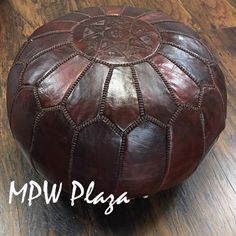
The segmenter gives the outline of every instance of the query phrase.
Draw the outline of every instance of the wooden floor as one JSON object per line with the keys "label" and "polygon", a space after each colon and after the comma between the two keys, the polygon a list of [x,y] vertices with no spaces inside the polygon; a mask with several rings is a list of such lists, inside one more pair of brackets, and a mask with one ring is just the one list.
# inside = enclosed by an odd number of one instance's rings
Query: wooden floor
{"label": "wooden floor", "polygon": [[[107,1],[43,0],[39,1],[25,0],[0,0],[0,236],[19,236],[57,235],[61,236],[92,235],[138,235],[142,236],[151,235],[164,236],[168,235],[189,236],[236,236],[236,0],[153,0]],[[63,196],[57,204],[46,205],[43,198],[38,198],[30,208],[26,204],[21,204],[20,199],[14,199],[13,204],[8,204],[9,185],[11,180],[15,180],[19,187],[32,179],[40,183],[41,181],[21,155],[11,135],[8,124],[5,103],[5,98],[7,75],[15,55],[24,41],[37,27],[54,18],[70,11],[93,5],[128,5],[153,9],[159,9],[197,30],[210,46],[218,59],[227,79],[228,99],[228,111],[227,124],[225,129],[211,153],[207,156],[193,176],[186,181],[180,186],[147,199],[139,199],[129,204],[116,207],[111,216],[103,216],[104,206],[92,207],[81,202],[78,209],[69,206],[67,197]]]}

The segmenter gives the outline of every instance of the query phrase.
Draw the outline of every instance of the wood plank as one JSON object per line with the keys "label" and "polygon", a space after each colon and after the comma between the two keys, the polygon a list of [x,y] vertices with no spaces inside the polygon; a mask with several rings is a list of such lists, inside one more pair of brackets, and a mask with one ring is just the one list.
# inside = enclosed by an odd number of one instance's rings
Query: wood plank
{"label": "wood plank", "polygon": [[[39,1],[21,0],[0,1],[0,120],[0,235],[12,236],[57,235],[120,235],[124,236],[128,235],[193,236],[205,236],[220,235],[234,236],[236,231],[236,102],[236,48],[235,44],[236,36],[236,5],[234,0],[211,0],[207,1],[201,0],[168,0],[162,1],[115,0],[55,1],[43,0]],[[15,199],[12,205],[7,204],[10,180],[16,180],[18,188],[32,179],[39,183],[43,183],[28,164],[16,146],[9,129],[5,103],[6,80],[8,71],[17,52],[24,41],[37,27],[50,20],[65,13],[85,7],[97,5],[124,5],[122,4],[152,9],[160,10],[182,21],[200,32],[202,36],[211,47],[219,61],[227,79],[228,99],[228,115],[226,128],[213,150],[201,164],[197,171],[189,179],[179,186],[146,199],[138,199],[126,205],[116,206],[113,214],[105,217],[104,212],[105,206],[100,205],[96,206],[88,205],[79,200],[77,208],[71,207],[68,197],[64,193],[57,204],[46,205],[42,196],[30,208],[27,203],[21,204],[20,199]]]}
{"label": "wood plank", "polygon": [[181,0],[184,6],[188,10],[191,15],[194,15],[194,19],[197,24],[203,29],[211,29],[223,27],[231,27],[236,26],[236,20],[235,22],[236,13],[236,9],[225,0],[210,0],[206,1],[202,0],[194,1],[185,0]]}
{"label": "wood plank", "polygon": [[234,6],[236,9],[236,1],[234,0],[226,0],[228,1],[230,5]]}

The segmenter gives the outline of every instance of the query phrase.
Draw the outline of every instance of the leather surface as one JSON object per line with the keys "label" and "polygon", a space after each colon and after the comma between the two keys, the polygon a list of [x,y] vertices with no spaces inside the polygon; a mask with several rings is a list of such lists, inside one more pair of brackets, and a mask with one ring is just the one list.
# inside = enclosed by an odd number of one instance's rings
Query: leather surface
{"label": "leather surface", "polygon": [[129,197],[137,197],[154,193],[172,187],[190,176],[205,156],[225,126],[227,96],[223,74],[215,59],[207,47],[194,31],[181,23],[174,20],[160,12],[151,11],[129,7],[93,7],[70,13],[44,25],[34,32],[19,52],[9,73],[7,97],[8,115],[12,132],[21,149],[38,173],[54,183],[63,182],[65,191],[69,191],[73,179],[80,181],[85,187],[94,179],[96,186],[94,194],[103,191],[107,194],[111,193],[118,195],[127,190]]}

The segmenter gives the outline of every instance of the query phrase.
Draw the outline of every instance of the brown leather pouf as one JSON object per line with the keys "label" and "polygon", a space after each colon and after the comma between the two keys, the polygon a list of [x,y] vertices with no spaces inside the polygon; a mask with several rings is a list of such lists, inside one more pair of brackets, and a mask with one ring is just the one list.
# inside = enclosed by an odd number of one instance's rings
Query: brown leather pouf
{"label": "brown leather pouf", "polygon": [[224,77],[214,58],[197,34],[188,27],[160,12],[150,11],[129,7],[95,7],[80,10],[66,15],[46,24],[35,31],[24,45],[18,54],[9,75],[7,98],[9,119],[13,135],[23,152],[31,162],[36,171],[53,183],[63,182],[64,189],[70,192],[71,180],[77,180],[86,188],[91,181],[95,181],[95,194],[103,191],[107,194],[111,193],[118,195],[127,190],[129,198],[152,194],[175,185],[190,176],[207,153],[225,126],[226,108],[226,94]]}

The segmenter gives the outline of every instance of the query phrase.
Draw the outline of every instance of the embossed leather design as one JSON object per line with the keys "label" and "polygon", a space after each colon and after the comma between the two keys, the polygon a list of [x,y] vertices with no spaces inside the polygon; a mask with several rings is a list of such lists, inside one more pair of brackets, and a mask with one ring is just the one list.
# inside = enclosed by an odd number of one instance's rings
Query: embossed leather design
{"label": "embossed leather design", "polygon": [[136,197],[155,193],[178,184],[192,174],[224,128],[226,113],[226,93],[224,77],[215,59],[207,47],[193,30],[179,22],[174,20],[160,12],[150,11],[129,7],[93,7],[68,14],[44,25],[35,31],[19,52],[9,73],[7,97],[8,114],[12,132],[22,151],[28,158],[37,172],[53,183],[63,182],[65,191],[69,191],[72,179],[79,180],[85,187],[94,179],[96,187],[94,194],[102,191],[118,195],[127,190],[129,197]]}

